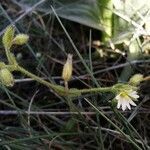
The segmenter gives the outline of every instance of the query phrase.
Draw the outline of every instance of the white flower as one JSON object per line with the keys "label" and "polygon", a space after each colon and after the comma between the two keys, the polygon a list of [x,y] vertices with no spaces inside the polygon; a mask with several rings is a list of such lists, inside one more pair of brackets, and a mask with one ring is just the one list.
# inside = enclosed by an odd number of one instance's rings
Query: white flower
{"label": "white flower", "polygon": [[136,99],[140,97],[139,96],[136,91],[130,90],[123,90],[125,91],[121,91],[115,98],[118,102],[117,106],[118,110],[122,105],[122,109],[123,111],[126,110],[127,107],[130,111],[131,107],[130,105],[135,106],[137,105],[133,102],[138,100]]}

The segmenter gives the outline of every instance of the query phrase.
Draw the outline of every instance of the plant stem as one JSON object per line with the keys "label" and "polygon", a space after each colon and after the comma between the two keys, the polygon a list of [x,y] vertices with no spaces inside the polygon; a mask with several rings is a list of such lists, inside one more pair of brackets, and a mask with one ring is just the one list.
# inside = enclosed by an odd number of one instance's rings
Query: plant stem
{"label": "plant stem", "polygon": [[46,86],[49,88],[53,89],[56,92],[60,95],[79,95],[84,93],[88,93],[93,92],[91,93],[102,92],[114,92],[117,90],[111,87],[98,88],[82,89],[83,90],[76,89],[69,89],[67,93],[66,90],[63,86],[62,86],[50,83],[51,82],[46,81],[39,77],[31,73],[25,69],[18,65],[15,70],[18,71],[19,71],[29,77]]}
{"label": "plant stem", "polygon": [[11,64],[10,52],[9,49],[5,49],[6,56],[8,60],[8,63]]}
{"label": "plant stem", "polygon": [[102,23],[104,27],[105,31],[102,35],[102,40],[103,42],[107,42],[112,36],[112,30],[113,26],[112,21],[113,12],[112,14],[113,9],[113,5],[112,0],[105,0],[103,1],[99,0],[97,1],[100,8],[101,14],[100,13]]}
{"label": "plant stem", "polygon": [[90,93],[96,92],[94,93],[99,92],[115,92],[116,90],[111,87],[99,87],[101,88],[97,88],[83,89],[79,91],[82,93],[89,93],[92,92]]}
{"label": "plant stem", "polygon": [[49,88],[55,89],[55,88],[57,85],[52,84],[48,82],[33,74],[23,68],[19,66],[18,65],[16,71],[19,71],[24,74],[30,77],[40,83],[48,87]]}

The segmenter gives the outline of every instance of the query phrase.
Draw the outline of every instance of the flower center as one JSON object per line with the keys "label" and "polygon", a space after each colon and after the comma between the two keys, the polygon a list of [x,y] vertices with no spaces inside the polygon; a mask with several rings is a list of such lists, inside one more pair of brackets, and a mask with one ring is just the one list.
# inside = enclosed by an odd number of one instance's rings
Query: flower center
{"label": "flower center", "polygon": [[127,99],[128,99],[128,93],[126,92],[121,92],[120,95],[122,98]]}

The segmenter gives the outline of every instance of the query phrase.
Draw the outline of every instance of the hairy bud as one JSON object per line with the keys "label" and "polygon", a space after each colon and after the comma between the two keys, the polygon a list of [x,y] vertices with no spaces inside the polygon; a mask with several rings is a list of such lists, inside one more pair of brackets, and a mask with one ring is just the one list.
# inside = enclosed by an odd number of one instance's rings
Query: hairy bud
{"label": "hairy bud", "polygon": [[142,81],[143,77],[143,75],[141,74],[136,74],[134,75],[130,78],[129,83],[131,85],[136,86]]}
{"label": "hairy bud", "polygon": [[16,36],[13,40],[13,44],[20,45],[26,44],[28,42],[29,36],[25,34],[20,34],[16,35]]}
{"label": "hairy bud", "polygon": [[0,81],[3,85],[12,87],[14,84],[14,79],[12,73],[6,68],[4,68],[0,70]]}
{"label": "hairy bud", "polygon": [[12,47],[12,43],[14,36],[14,31],[15,33],[14,26],[8,26],[6,29],[2,38],[2,42],[6,50],[7,48],[7,50],[10,49],[11,45]]}

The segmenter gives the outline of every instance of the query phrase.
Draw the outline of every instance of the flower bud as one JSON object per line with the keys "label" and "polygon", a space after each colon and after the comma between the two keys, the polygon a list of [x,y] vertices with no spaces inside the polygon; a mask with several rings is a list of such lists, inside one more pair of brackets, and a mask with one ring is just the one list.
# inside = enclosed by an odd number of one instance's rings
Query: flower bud
{"label": "flower bud", "polygon": [[29,36],[25,34],[20,34],[16,35],[16,36],[13,40],[13,44],[20,45],[26,44],[29,38]]}
{"label": "flower bud", "polygon": [[11,48],[13,39],[14,37],[14,33],[15,31],[14,26],[8,26],[6,29],[2,38],[2,42],[4,46],[4,48],[8,50],[9,49]]}
{"label": "flower bud", "polygon": [[0,70],[0,81],[3,85],[12,87],[14,84],[14,79],[12,73],[6,68],[4,68]]}
{"label": "flower bud", "polygon": [[136,74],[134,75],[130,78],[129,83],[130,85],[137,86],[143,79],[143,75],[141,74]]}
{"label": "flower bud", "polygon": [[65,82],[69,81],[72,75],[72,55],[70,54],[68,54],[67,60],[63,68],[62,75],[62,79],[63,77],[64,81],[67,81]]}

